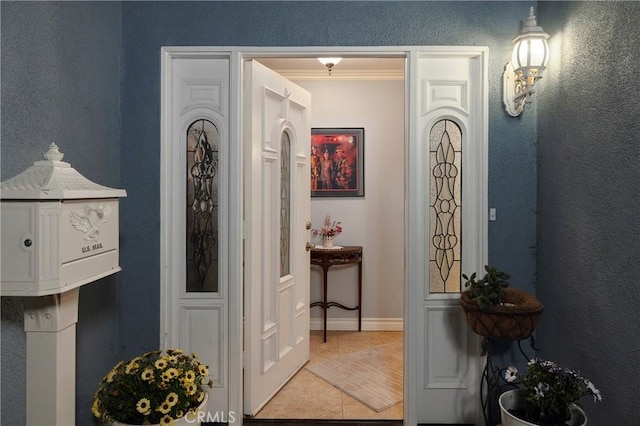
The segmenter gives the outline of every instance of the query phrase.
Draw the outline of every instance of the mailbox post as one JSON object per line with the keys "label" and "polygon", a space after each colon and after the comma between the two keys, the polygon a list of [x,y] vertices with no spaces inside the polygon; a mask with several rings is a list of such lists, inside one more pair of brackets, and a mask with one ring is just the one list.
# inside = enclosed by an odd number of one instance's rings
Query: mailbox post
{"label": "mailbox post", "polygon": [[75,388],[76,324],[78,320],[78,303],[79,287],[119,271],[119,198],[127,196],[124,190],[105,187],[86,179],[66,162],[55,144],[51,144],[43,159],[13,178],[0,184],[1,254],[0,295],[24,297],[24,312],[27,352],[26,417],[28,426],[66,426],[75,424]]}

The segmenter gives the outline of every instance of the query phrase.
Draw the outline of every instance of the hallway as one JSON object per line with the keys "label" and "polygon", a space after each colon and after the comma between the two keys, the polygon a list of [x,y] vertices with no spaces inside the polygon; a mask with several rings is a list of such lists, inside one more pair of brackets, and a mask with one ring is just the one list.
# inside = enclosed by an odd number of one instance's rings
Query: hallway
{"label": "hallway", "polygon": [[[403,419],[403,402],[380,412],[376,412],[303,368],[289,381],[255,417],[257,419],[322,419],[328,420],[357,419]],[[322,343],[322,331],[311,331],[310,363],[306,366],[323,362],[339,356],[364,350],[379,345],[392,342],[402,342],[403,332],[373,332],[329,331],[327,337],[327,343]]]}

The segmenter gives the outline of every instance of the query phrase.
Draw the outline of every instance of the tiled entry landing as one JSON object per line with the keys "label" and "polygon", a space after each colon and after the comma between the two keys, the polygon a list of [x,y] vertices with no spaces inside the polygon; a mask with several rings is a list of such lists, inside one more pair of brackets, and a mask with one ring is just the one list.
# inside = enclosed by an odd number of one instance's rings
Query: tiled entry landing
{"label": "tiled entry landing", "polygon": [[[255,419],[279,419],[362,420],[389,419],[398,420],[403,418],[403,402],[380,412],[376,412],[309,372],[303,368],[274,397],[256,416]],[[377,345],[397,341],[402,342],[402,332],[340,331],[329,331],[327,335],[327,343],[322,343],[322,331],[311,331],[310,348],[311,355],[310,364],[322,362],[332,358],[370,348]],[[384,369],[384,364],[379,367]]]}

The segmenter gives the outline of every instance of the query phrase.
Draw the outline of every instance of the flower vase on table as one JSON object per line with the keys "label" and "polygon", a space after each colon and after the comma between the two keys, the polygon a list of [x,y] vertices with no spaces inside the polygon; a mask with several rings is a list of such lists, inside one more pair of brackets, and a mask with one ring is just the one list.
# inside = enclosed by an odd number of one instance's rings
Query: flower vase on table
{"label": "flower vase on table", "polygon": [[330,249],[334,247],[333,243],[335,237],[339,235],[342,231],[341,222],[337,221],[332,221],[331,217],[328,213],[324,220],[323,227],[318,229],[312,229],[311,233],[313,237],[320,237],[322,240],[322,247],[326,249]]}
{"label": "flower vase on table", "polygon": [[333,248],[333,244],[334,238],[333,236],[324,236],[322,240],[324,249],[325,248]]}

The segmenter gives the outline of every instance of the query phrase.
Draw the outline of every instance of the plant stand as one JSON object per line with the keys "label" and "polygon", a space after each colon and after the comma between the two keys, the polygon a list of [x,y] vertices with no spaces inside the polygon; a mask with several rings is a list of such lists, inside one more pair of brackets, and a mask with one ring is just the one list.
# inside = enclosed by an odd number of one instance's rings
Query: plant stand
{"label": "plant stand", "polygon": [[[504,377],[506,369],[495,366],[492,359],[493,355],[493,346],[496,340],[507,341],[504,339],[485,337],[482,341],[482,355],[486,355],[486,361],[482,376],[480,387],[480,394],[483,414],[486,426],[494,426],[500,419],[500,411],[498,405],[498,399],[503,392],[510,389],[517,389],[517,382],[508,383]],[[535,346],[535,340],[532,334],[527,338],[517,340],[518,349],[525,359],[529,362],[530,358],[522,348],[522,341],[529,340],[530,346],[534,352],[539,350]]]}
{"label": "plant stand", "polygon": [[466,291],[461,294],[460,303],[465,314],[467,323],[475,333],[485,337],[490,337],[514,340],[519,340],[527,338],[532,334],[538,322],[543,310],[542,304],[532,295],[520,289],[514,288],[504,289],[504,298],[505,306],[497,305],[483,311],[476,303],[472,301],[470,292]]}

